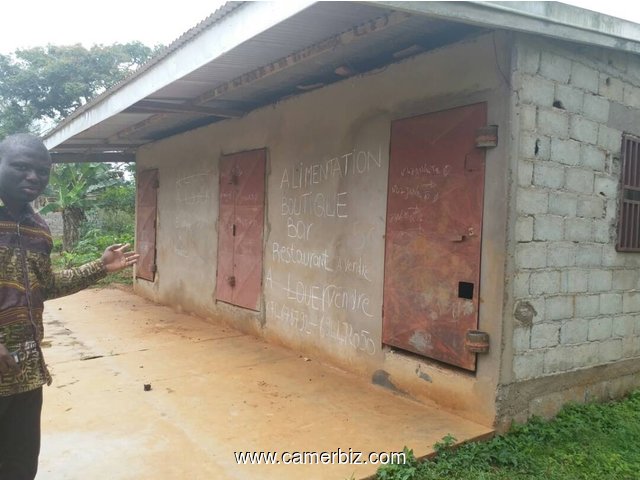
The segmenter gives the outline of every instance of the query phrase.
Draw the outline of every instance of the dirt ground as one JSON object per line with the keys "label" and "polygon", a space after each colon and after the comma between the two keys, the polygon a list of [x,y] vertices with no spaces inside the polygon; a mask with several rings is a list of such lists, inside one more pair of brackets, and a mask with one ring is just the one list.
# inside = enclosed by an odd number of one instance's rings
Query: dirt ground
{"label": "dirt ground", "polygon": [[430,452],[433,443],[450,433],[460,440],[486,435],[490,429],[434,408],[398,396],[351,375],[294,352],[194,316],[175,313],[171,309],[151,303],[123,289],[89,289],[72,296],[45,303],[45,354],[55,379],[52,387],[46,387],[43,415],[43,441],[38,480],[290,479],[334,479],[361,478],[375,473],[377,464],[239,465],[233,452],[272,451],[294,458],[295,452],[364,452],[363,461],[370,452],[396,452],[409,445],[418,456]]}

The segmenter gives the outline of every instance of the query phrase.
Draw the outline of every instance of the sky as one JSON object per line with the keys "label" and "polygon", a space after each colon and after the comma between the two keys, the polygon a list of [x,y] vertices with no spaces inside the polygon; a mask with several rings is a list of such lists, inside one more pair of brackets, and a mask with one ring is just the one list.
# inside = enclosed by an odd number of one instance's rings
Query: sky
{"label": "sky", "polygon": [[[122,43],[137,40],[147,45],[168,44],[217,9],[224,2],[220,0],[187,0],[169,1],[147,0],[110,0],[98,3],[85,0],[7,0],[2,7],[2,25],[0,29],[0,54],[7,54],[19,48],[50,45],[67,45],[80,43],[87,47],[97,44],[109,45],[117,42]],[[576,4],[586,8],[640,23],[640,5],[631,0],[569,0],[564,3]]]}
{"label": "sky", "polygon": [[565,0],[561,3],[565,3],[577,6],[616,17],[628,20],[640,24],[640,5],[636,4],[634,0]]}
{"label": "sky", "polygon": [[97,44],[109,45],[137,40],[149,46],[161,44],[167,45],[218,8],[225,1],[215,0],[180,0],[176,1],[140,0],[110,0],[103,2],[96,2],[84,0],[7,0],[2,4],[2,24],[0,28],[0,54],[7,54],[19,48],[52,45],[68,45],[80,43],[87,47]]}

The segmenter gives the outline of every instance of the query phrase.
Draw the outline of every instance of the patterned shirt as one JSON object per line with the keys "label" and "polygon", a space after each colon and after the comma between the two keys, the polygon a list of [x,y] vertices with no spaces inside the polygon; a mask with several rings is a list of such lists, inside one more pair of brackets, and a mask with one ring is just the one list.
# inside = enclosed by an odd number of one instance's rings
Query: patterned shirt
{"label": "patterned shirt", "polygon": [[29,207],[29,211],[19,219],[14,218],[5,206],[0,202],[0,341],[18,361],[19,371],[15,373],[0,375],[0,396],[7,396],[32,390],[51,383],[51,377],[47,369],[40,344],[43,338],[43,302],[48,299],[66,295],[79,291],[107,275],[102,260],[97,260],[78,267],[53,273],[51,266],[50,255],[53,244],[49,229],[44,220]]}

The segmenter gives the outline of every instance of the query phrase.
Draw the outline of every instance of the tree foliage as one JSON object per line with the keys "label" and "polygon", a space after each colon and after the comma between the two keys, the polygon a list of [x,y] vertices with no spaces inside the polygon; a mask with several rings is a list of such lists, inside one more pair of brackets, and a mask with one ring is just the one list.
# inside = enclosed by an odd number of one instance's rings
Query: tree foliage
{"label": "tree foliage", "polygon": [[78,241],[80,226],[86,219],[85,210],[97,199],[99,195],[110,187],[123,183],[122,171],[112,168],[111,164],[97,163],[88,163],[70,164],[54,164],[51,173],[50,182],[45,193],[49,201],[40,211],[41,215],[51,212],[61,212],[63,219],[63,250],[71,251]]}
{"label": "tree foliage", "polygon": [[[30,132],[36,134],[51,127],[96,96],[121,81],[149,59],[160,47],[150,48],[138,42],[105,46],[94,46],[88,49],[80,45],[39,47],[27,49],[20,49],[8,55],[0,55],[0,139],[14,133]],[[54,166],[47,194],[49,202],[40,212],[60,211],[63,217],[63,249],[69,252],[78,242],[82,223],[86,220],[86,211],[98,199],[101,192],[110,191],[107,202],[116,208],[124,208],[124,203],[129,201],[132,210],[134,201],[122,171],[107,164],[59,164]]]}
{"label": "tree foliage", "polygon": [[38,133],[56,123],[96,96],[123,79],[148,60],[156,50],[137,42],[105,46],[97,45],[88,49],[80,45],[58,46],[51,45],[27,49],[20,49],[9,55],[0,55],[0,138],[13,133],[26,132]]}

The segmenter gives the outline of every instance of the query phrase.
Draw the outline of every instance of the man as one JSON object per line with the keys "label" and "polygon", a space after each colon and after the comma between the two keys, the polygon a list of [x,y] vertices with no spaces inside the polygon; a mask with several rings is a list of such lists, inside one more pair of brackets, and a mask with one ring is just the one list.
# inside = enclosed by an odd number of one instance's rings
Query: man
{"label": "man", "polygon": [[0,143],[0,411],[0,480],[31,480],[36,476],[40,443],[40,421],[42,401],[42,385],[51,383],[51,378],[46,366],[40,344],[43,337],[42,313],[44,300],[69,294],[81,290],[111,272],[116,272],[137,262],[139,255],[128,251],[128,245],[114,245],[106,249],[101,259],[86,264],[80,267],[56,273],[52,273],[50,258],[52,243],[49,229],[41,217],[35,213],[29,203],[36,199],[48,184],[52,158],[40,139],[29,134],[16,134],[8,137]]}

